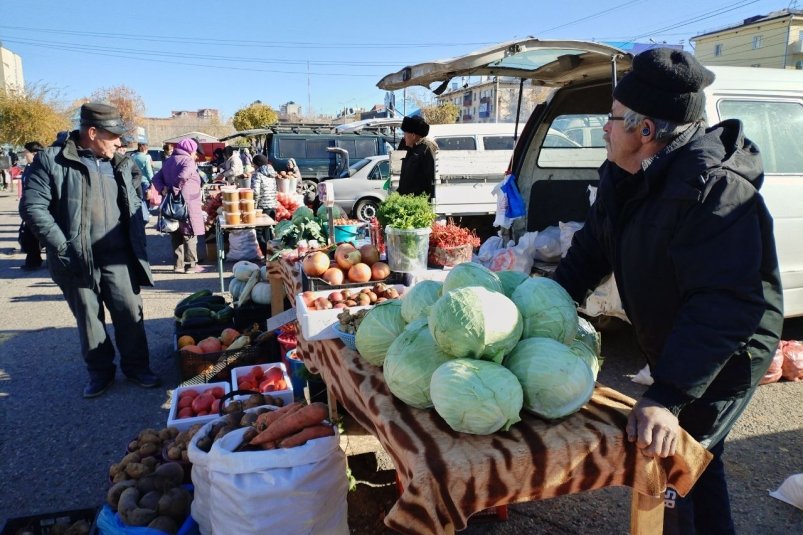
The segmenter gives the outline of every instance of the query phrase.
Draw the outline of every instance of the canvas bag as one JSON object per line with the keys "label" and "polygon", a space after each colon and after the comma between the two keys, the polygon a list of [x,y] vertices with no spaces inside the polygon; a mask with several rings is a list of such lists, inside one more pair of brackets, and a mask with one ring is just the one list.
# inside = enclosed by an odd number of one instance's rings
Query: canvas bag
{"label": "canvas bag", "polygon": [[[241,428],[227,434],[215,442],[209,454],[207,465],[211,505],[207,510],[211,518],[212,534],[236,533],[240,535],[278,533],[285,535],[304,535],[322,533],[329,535],[348,534],[347,513],[348,483],[346,473],[346,456],[339,446],[339,435],[311,440],[299,447],[251,452],[232,452],[240,444],[247,428]],[[196,500],[199,492],[193,466],[193,482],[196,486]],[[196,510],[195,501],[192,509],[194,517]]]}

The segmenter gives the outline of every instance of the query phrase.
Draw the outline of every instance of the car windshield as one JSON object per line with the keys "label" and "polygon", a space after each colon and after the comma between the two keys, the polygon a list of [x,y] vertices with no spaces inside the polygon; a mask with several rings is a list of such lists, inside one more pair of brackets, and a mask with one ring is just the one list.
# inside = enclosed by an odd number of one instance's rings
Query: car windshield
{"label": "car windshield", "polygon": [[348,170],[344,171],[340,174],[340,178],[346,178],[354,175],[361,169],[367,165],[370,161],[370,159],[361,159],[356,161],[350,165]]}

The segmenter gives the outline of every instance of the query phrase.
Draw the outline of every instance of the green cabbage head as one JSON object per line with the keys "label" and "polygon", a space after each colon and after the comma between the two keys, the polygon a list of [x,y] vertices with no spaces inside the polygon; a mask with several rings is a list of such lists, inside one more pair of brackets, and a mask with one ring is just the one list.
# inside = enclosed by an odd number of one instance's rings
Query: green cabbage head
{"label": "green cabbage head", "polygon": [[370,363],[376,366],[382,366],[388,349],[397,336],[405,329],[406,323],[401,315],[401,302],[397,299],[393,299],[378,304],[367,313],[360,324],[355,337],[356,347],[361,356]]}
{"label": "green cabbage head", "polygon": [[389,348],[383,366],[383,374],[388,387],[394,395],[408,405],[422,409],[433,407],[430,394],[430,381],[433,373],[440,365],[451,359],[436,344],[429,330],[426,319],[419,319],[407,325],[405,329],[394,341]]}
{"label": "green cabbage head", "polygon": [[504,295],[511,297],[515,289],[528,278],[528,275],[520,271],[506,270],[495,272],[502,285]]}
{"label": "green cabbage head", "polygon": [[578,330],[574,340],[584,343],[597,357],[601,354],[601,335],[598,333],[590,322],[584,318],[578,318]]}
{"label": "green cabbage head", "polygon": [[306,219],[312,219],[315,215],[313,211],[309,208],[305,206],[299,206],[293,213],[291,217],[291,221],[295,224],[299,223]]}
{"label": "green cabbage head", "polygon": [[483,435],[491,434],[500,429],[506,430],[521,419],[520,415],[523,399],[522,388],[515,376],[506,368],[496,363],[472,359],[455,359],[446,362],[436,369],[432,376],[430,390],[432,401],[436,411],[454,431]]}
{"label": "green cabbage head", "polygon": [[521,312],[524,322],[523,338],[542,337],[549,337],[568,345],[575,337],[578,327],[578,317],[575,305],[568,293],[556,282],[546,277],[532,277],[522,283],[515,289],[511,298]]}
{"label": "green cabbage head", "polygon": [[501,293],[490,291],[482,287],[475,286],[458,289],[445,294],[431,307],[429,315],[429,328],[439,347],[447,354],[456,358],[480,358],[501,363],[504,356],[513,349],[521,337],[523,324],[521,316],[515,304]]}
{"label": "green cabbage head", "polygon": [[472,286],[479,286],[484,287],[491,291],[502,293],[503,291],[501,282],[496,274],[480,264],[472,262],[464,262],[453,267],[446,277],[443,284],[442,294],[461,288]]}
{"label": "green cabbage head", "polygon": [[585,343],[578,339],[575,339],[569,347],[574,354],[588,365],[592,373],[593,378],[596,382],[601,365],[600,359],[593,352]]}
{"label": "green cabbage head", "polygon": [[595,384],[591,370],[588,365],[565,345],[550,338],[535,337],[522,340],[505,359],[504,364],[517,378],[523,388],[525,409],[547,419],[558,419],[578,411],[592,396]]}
{"label": "green cabbage head", "polygon": [[409,323],[418,318],[428,318],[429,311],[431,307],[441,296],[441,290],[443,283],[439,281],[424,280],[417,283],[401,296],[401,302],[402,306],[401,311],[402,317]]}

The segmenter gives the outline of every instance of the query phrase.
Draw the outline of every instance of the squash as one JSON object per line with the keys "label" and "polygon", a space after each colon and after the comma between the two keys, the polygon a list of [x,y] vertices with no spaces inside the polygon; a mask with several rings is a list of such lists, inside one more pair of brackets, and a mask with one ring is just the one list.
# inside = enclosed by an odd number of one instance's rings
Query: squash
{"label": "squash", "polygon": [[251,293],[254,287],[257,283],[260,275],[258,269],[252,271],[241,293],[237,302],[237,306],[243,306],[251,297]]}
{"label": "squash", "polygon": [[268,270],[267,265],[263,265],[260,269],[260,281],[269,282]]}
{"label": "squash", "polygon": [[246,282],[233,277],[229,283],[228,290],[231,295],[233,300],[236,301],[239,297],[242,291],[246,284]]}
{"label": "squash", "polygon": [[252,272],[257,271],[261,268],[258,265],[252,262],[246,260],[242,260],[235,263],[232,268],[232,272],[234,277],[242,281],[247,282]]}
{"label": "squash", "polygon": [[251,292],[251,299],[254,303],[258,304],[265,305],[269,304],[271,299],[271,288],[269,283],[265,282],[258,282],[254,287]]}

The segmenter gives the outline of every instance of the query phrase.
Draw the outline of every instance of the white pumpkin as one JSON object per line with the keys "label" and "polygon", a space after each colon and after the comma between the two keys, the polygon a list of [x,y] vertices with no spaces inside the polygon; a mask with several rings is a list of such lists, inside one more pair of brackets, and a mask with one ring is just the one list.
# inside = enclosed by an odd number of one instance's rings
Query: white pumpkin
{"label": "white pumpkin", "polygon": [[245,281],[240,280],[235,277],[233,277],[229,283],[228,290],[232,297],[232,299],[236,301],[239,297],[246,283]]}
{"label": "white pumpkin", "polygon": [[242,260],[235,263],[232,268],[232,272],[234,277],[242,281],[248,281],[249,278],[252,272],[261,269],[258,265],[252,262],[244,260]]}
{"label": "white pumpkin", "polygon": [[266,305],[270,303],[271,299],[271,288],[269,283],[265,282],[258,282],[252,290],[251,295],[251,299],[254,303],[259,304]]}
{"label": "white pumpkin", "polygon": [[269,282],[268,272],[267,269],[267,265],[265,265],[260,268],[260,281]]}

